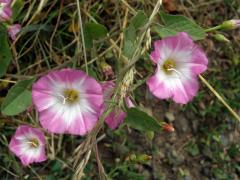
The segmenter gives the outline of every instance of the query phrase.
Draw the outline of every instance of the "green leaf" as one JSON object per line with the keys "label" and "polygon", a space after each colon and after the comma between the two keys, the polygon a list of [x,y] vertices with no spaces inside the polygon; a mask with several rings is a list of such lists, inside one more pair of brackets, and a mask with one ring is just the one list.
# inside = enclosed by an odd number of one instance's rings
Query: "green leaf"
{"label": "green leaf", "polygon": [[24,6],[24,1],[22,0],[16,0],[12,7],[13,12],[12,19],[15,20],[16,20],[18,16],[22,10]]}
{"label": "green leaf", "polygon": [[154,118],[150,116],[146,113],[136,108],[131,108],[127,110],[127,116],[125,120],[126,123],[131,127],[138,130],[143,131],[157,131],[161,130],[161,127],[159,123]]}
{"label": "green leaf", "polygon": [[49,32],[53,29],[53,26],[46,24],[34,24],[26,26],[21,29],[21,33],[22,35],[30,32],[44,31]]}
{"label": "green leaf", "polygon": [[135,29],[134,25],[130,24],[124,31],[124,37],[126,41],[132,41],[132,42],[136,41],[137,34],[136,33],[136,27]]}
{"label": "green leaf", "polygon": [[129,25],[124,31],[124,38],[123,53],[126,57],[131,58],[136,49],[137,35],[137,30],[142,27],[147,23],[148,19],[146,15],[145,15],[143,11],[138,11],[136,15],[132,18]]}
{"label": "green leaf", "polygon": [[12,59],[12,56],[10,48],[8,42],[8,36],[6,27],[4,27],[4,26],[0,24],[0,77],[4,75],[7,71],[7,69]]}
{"label": "green leaf", "polygon": [[172,29],[169,29],[165,27],[158,26],[154,26],[153,30],[158,33],[158,35],[162,38],[168,37],[169,36],[173,36],[177,34],[177,31]]}
{"label": "green leaf", "polygon": [[179,32],[185,32],[189,34],[193,39],[193,40],[197,40],[204,39],[206,34],[205,33],[203,29],[194,22],[188,18],[184,16],[178,15],[171,15],[163,13],[160,13],[161,18],[165,25],[164,27],[163,27],[159,25],[155,26],[154,29],[159,35],[162,38],[175,35]]}
{"label": "green leaf", "polygon": [[29,107],[32,101],[32,99],[31,92],[28,90],[27,89],[35,80],[35,78],[28,80],[24,80],[19,82],[12,87],[9,91],[1,106],[1,108],[2,114],[10,116],[16,115],[22,112],[28,108],[26,107]]}
{"label": "green leaf", "polygon": [[62,163],[58,161],[54,161],[53,164],[52,166],[51,164],[51,171],[54,172],[60,172],[62,167]]}
{"label": "green leaf", "polygon": [[130,56],[131,58],[136,49],[136,44],[131,41],[124,41],[123,52],[125,56],[130,58]]}
{"label": "green leaf", "polygon": [[144,12],[142,11],[138,11],[136,15],[135,15],[131,21],[131,23],[135,28],[136,29],[143,27],[146,23],[147,23],[148,19]]}
{"label": "green leaf", "polygon": [[134,25],[130,24],[124,31],[124,38],[123,53],[126,57],[131,58],[136,49],[136,43],[135,43],[137,35],[136,32],[136,27],[135,29]]}
{"label": "green leaf", "polygon": [[106,36],[108,32],[105,26],[100,24],[92,23],[88,23],[87,25],[86,23],[85,29],[86,27],[86,31],[87,29],[91,35],[92,38],[95,39],[102,38]]}
{"label": "green leaf", "polygon": [[94,23],[87,23],[85,26],[83,31],[84,31],[85,44],[86,48],[90,49],[91,47],[92,49],[93,41],[93,40],[105,37],[106,36],[108,32],[106,27],[100,24]]}

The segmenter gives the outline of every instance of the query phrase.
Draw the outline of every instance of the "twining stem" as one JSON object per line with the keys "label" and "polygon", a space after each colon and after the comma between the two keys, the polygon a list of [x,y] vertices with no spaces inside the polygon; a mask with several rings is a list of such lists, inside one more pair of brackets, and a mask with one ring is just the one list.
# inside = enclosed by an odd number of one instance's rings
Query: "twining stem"
{"label": "twining stem", "polygon": [[199,75],[200,80],[206,85],[209,89],[218,99],[230,112],[240,123],[240,117],[228,104],[218,92],[211,86],[203,76]]}

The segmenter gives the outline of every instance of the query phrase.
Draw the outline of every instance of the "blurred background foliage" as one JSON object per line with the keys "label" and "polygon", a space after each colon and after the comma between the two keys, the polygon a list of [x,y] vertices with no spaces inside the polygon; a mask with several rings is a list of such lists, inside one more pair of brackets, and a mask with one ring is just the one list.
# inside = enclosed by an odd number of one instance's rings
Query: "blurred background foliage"
{"label": "blurred background foliage", "polygon": [[[172,102],[158,100],[151,95],[142,81],[153,69],[148,55],[143,55],[137,65],[137,75],[135,81],[136,88],[133,92],[136,103],[146,112],[159,120],[172,123],[175,128],[175,132],[141,132],[130,128],[124,123],[115,131],[105,128],[100,133],[105,135],[98,145],[98,150],[106,173],[110,179],[200,179],[232,179],[237,180],[240,176],[240,144],[239,123],[228,113],[226,109],[205,86],[201,86],[200,92],[193,102],[181,107]],[[85,70],[84,60],[80,38],[76,0],[30,1],[16,0],[14,7],[14,16],[13,21],[22,24],[23,28],[18,39],[12,45],[13,59],[4,78],[9,80],[18,81],[40,76],[53,69],[59,69],[65,67],[75,67]],[[105,0],[97,1],[89,0],[81,2],[82,15],[85,31],[88,62],[89,74],[101,81],[111,79],[104,72],[103,61],[111,66],[117,74],[121,64],[118,60],[119,51],[113,48],[115,42],[122,47],[122,33],[126,26],[138,10],[142,10],[148,18],[156,2],[155,0],[124,1]],[[22,123],[31,123],[36,124],[36,114],[31,110],[27,113],[22,113],[18,116],[9,117],[1,115],[0,126],[0,171],[1,179],[70,179],[74,172],[69,161],[74,150],[82,141],[85,137],[75,137],[67,135],[55,136],[56,156],[42,164],[35,164],[30,167],[22,167],[18,159],[11,154],[8,149],[8,143],[17,126]],[[198,42],[209,56],[209,70],[203,75],[217,91],[225,97],[233,109],[240,113],[240,30],[236,30],[219,32],[229,39],[229,43],[219,41],[214,37],[215,33],[208,33],[205,39]],[[240,2],[235,0],[165,0],[161,8],[161,12],[174,15],[184,15],[203,28],[213,27],[227,19],[240,19]],[[85,175],[84,179],[99,179],[97,163],[93,154],[84,171]],[[0,82],[1,103],[13,83]],[[92,24],[97,22],[105,26],[93,28],[100,28],[97,35],[90,32]],[[159,32],[151,32],[152,39],[159,39]],[[160,14],[155,19],[159,22],[163,23]]]}

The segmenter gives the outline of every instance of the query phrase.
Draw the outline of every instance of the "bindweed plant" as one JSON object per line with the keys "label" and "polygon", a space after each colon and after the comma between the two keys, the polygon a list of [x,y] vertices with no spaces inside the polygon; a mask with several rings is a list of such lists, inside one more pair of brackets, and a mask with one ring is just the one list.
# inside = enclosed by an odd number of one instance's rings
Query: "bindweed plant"
{"label": "bindweed plant", "polygon": [[[123,163],[111,168],[101,160],[102,154],[99,147],[106,143],[104,139],[117,137],[122,138],[123,142],[108,142],[106,148],[118,147],[123,152],[127,151],[122,145],[129,140],[126,132],[136,131],[145,135],[150,144],[156,133],[171,133],[175,131],[172,114],[166,114],[170,122],[155,117],[143,104],[142,93],[147,92],[153,102],[158,101],[166,101],[179,107],[191,106],[192,101],[199,97],[199,89],[202,84],[223,104],[236,121],[240,121],[240,117],[238,113],[208,80],[208,75],[201,75],[213,67],[211,61],[201,43],[210,37],[221,43],[232,43],[224,34],[240,27],[240,19],[227,20],[213,27],[202,27],[196,22],[184,15],[171,13],[171,7],[161,0],[136,2],[136,7],[130,2],[124,0],[96,2],[72,0],[64,1],[46,1],[0,0],[0,79],[3,89],[9,89],[5,96],[1,101],[1,112],[2,130],[1,143],[10,149],[5,157],[3,170],[15,178],[28,178],[24,173],[21,166],[29,168],[32,173],[40,179],[44,178],[39,174],[47,174],[47,178],[53,179],[52,173],[60,174],[67,179],[87,179],[86,172],[90,174],[93,168],[98,170],[97,179],[111,179],[116,178],[145,179],[133,172],[137,164],[148,166],[151,158],[147,153],[133,152],[128,155]],[[200,151],[194,140],[182,145],[191,156],[197,156]],[[59,163],[71,173],[67,175],[62,173]],[[237,154],[239,147],[231,145],[233,153]],[[41,163],[42,168],[35,171],[34,167],[36,163]],[[219,177],[219,170],[215,168],[212,173]],[[53,163],[53,168],[47,172],[44,168],[49,166]],[[168,157],[177,157],[176,152],[172,152]],[[218,142],[212,135],[208,140]],[[181,170],[180,175],[188,174]],[[200,144],[207,145],[207,140]],[[95,166],[91,167],[93,158]],[[122,160],[116,158],[117,163]],[[14,154],[20,161],[15,159]]]}

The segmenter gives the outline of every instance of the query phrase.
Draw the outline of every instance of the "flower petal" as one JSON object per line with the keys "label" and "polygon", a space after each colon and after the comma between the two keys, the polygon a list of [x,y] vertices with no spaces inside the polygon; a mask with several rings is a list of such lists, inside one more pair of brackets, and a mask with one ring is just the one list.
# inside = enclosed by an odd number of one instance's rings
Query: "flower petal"
{"label": "flower petal", "polygon": [[195,50],[191,53],[193,54],[192,57],[193,60],[191,64],[191,67],[194,74],[200,74],[204,72],[205,71],[206,71],[208,63],[208,59],[203,51],[199,48],[195,48]]}
{"label": "flower petal", "polygon": [[172,51],[173,50],[169,48],[167,43],[165,43],[166,41],[166,39],[162,40],[158,40],[154,42],[154,50],[150,55],[152,61],[157,64],[165,59],[169,57]]}
{"label": "flower petal", "polygon": [[161,70],[158,70],[155,75],[151,76],[147,81],[147,86],[148,84],[149,89],[152,93],[152,94],[161,99],[165,99],[172,98],[176,103],[185,104],[191,100],[195,96],[197,92],[199,87],[198,82],[195,76],[192,75],[187,77],[181,76],[183,77],[168,77],[162,78],[161,74],[159,71]]}
{"label": "flower petal", "polygon": [[12,9],[10,5],[11,4],[7,4],[3,6],[0,12],[0,22],[3,21],[7,21],[11,18],[12,14]]}
{"label": "flower petal", "polygon": [[108,126],[113,130],[117,128],[123,121],[126,116],[126,113],[125,112],[120,110],[116,108],[117,109],[115,109],[106,117],[105,121]]}
{"label": "flower petal", "polygon": [[196,94],[199,88],[199,83],[198,85],[197,79],[193,78],[195,79],[188,80],[188,81],[184,83],[183,83],[179,78],[175,84],[176,85],[174,89],[173,90],[173,99],[176,103],[185,104],[192,100],[195,95],[196,97]]}
{"label": "flower petal", "polygon": [[74,123],[72,123],[69,127],[69,131],[71,131],[74,135],[74,133],[77,134],[83,135],[89,132],[94,128],[97,121],[98,120],[94,117],[97,115],[89,113],[88,113],[84,113],[81,115],[79,114],[74,121]]}
{"label": "flower petal", "polygon": [[53,108],[50,108],[40,112],[39,117],[41,126],[46,129],[50,132],[55,133],[65,133],[66,131],[67,126],[65,125],[67,124],[62,117],[63,114],[65,109],[61,106],[55,105],[57,110],[57,107],[59,107],[57,111],[53,110]]}
{"label": "flower petal", "polygon": [[105,81],[101,83],[102,90],[103,90],[104,97],[105,101],[106,99],[110,99],[112,95],[114,87],[115,87],[115,83],[112,81]]}
{"label": "flower petal", "polygon": [[149,88],[149,89],[153,94],[154,95],[159,98],[162,99],[166,99],[171,97],[172,95],[171,89],[168,88],[164,82],[159,79],[157,74],[156,74],[152,76],[147,80],[147,84]]}

